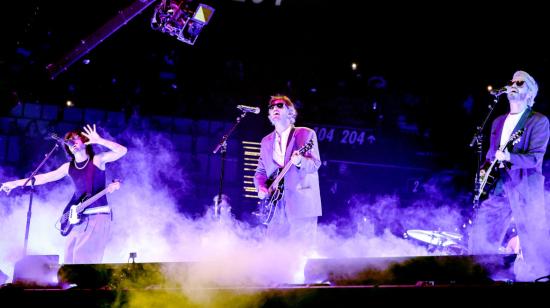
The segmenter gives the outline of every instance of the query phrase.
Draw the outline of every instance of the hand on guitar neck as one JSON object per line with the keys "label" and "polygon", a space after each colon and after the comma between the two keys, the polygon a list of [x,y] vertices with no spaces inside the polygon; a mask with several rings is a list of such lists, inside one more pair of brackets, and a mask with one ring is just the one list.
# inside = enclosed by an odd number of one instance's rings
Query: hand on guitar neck
{"label": "hand on guitar neck", "polygon": [[[277,187],[277,185],[271,185],[268,187],[263,187],[263,186],[258,188],[258,195],[259,199],[264,199],[267,197],[272,195],[274,191]],[[303,156],[299,150],[295,150],[297,151],[294,151],[291,157],[291,163],[299,168],[300,167],[302,162]]]}
{"label": "hand on guitar neck", "polygon": [[291,162],[298,167],[302,166],[301,165],[303,156],[302,156],[298,150],[294,151],[291,157]]}
{"label": "hand on guitar neck", "polygon": [[510,154],[508,150],[503,150],[505,151],[499,150],[497,150],[495,154],[495,159],[499,161],[500,162],[509,161],[510,159]]}
{"label": "hand on guitar neck", "polygon": [[495,154],[495,160],[491,163],[493,164],[486,167],[480,169],[479,174],[480,178],[484,178],[487,173],[487,171],[491,172],[493,168],[500,168],[504,167],[502,163],[510,160],[510,153],[506,150],[504,151],[498,150]]}

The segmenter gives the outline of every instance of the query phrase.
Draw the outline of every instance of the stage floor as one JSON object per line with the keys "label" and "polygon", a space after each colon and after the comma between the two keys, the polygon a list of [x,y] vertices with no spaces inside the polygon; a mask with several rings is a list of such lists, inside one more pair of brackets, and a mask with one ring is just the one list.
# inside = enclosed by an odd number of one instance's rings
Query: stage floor
{"label": "stage floor", "polygon": [[306,285],[284,286],[269,288],[246,287],[226,288],[192,288],[120,289],[111,290],[107,289],[26,289],[13,286],[0,289],[1,302],[24,307],[30,306],[81,307],[306,307],[333,306],[337,307],[354,306],[365,306],[376,307],[380,305],[404,304],[408,307],[412,306],[433,307],[480,304],[501,305],[508,307],[512,305],[528,305],[532,303],[545,303],[550,290],[550,283],[494,283],[483,285],[432,285],[428,284],[410,285],[380,285],[318,286]]}
{"label": "stage floor", "polygon": [[[270,285],[246,284],[241,280],[218,282],[216,272],[208,279],[196,280],[196,275],[212,264],[187,262],[177,263],[146,263],[54,265],[42,264],[53,258],[33,257],[25,261],[34,266],[19,269],[18,280],[0,287],[0,303],[14,303],[25,306],[54,305],[58,307],[272,307],[355,306],[404,304],[409,306],[436,307],[486,303],[490,305],[523,305],[539,302],[546,303],[550,288],[548,276],[535,282],[515,282],[512,270],[513,255],[489,255],[484,256],[441,256],[419,257],[322,259],[309,259],[304,269],[305,280],[311,283],[297,284],[279,283]],[[57,276],[56,284],[48,284],[52,276]]]}

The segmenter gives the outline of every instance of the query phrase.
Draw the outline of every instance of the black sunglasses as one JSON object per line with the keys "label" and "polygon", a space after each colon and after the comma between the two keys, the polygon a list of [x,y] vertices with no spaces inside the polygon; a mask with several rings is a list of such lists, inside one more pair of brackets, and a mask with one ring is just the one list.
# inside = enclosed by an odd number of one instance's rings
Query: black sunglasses
{"label": "black sunglasses", "polygon": [[283,108],[285,104],[283,103],[275,103],[277,104],[272,104],[269,106],[269,110],[272,110],[275,106],[280,109],[282,109]]}
{"label": "black sunglasses", "polygon": [[509,86],[513,86],[515,84],[519,87],[524,87],[522,86],[526,83],[525,82],[524,80],[519,80],[515,81],[511,80],[512,81],[509,81],[507,85]]}
{"label": "black sunglasses", "polygon": [[76,144],[77,141],[81,141],[81,139],[79,138],[72,138],[74,139],[69,139],[65,140],[65,144],[72,146],[75,144]]}

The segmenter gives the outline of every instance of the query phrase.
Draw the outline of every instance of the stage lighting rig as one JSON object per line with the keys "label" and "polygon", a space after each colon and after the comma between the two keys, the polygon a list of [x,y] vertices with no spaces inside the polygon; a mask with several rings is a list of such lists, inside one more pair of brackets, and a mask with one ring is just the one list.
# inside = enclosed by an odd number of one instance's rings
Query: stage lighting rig
{"label": "stage lighting rig", "polygon": [[156,6],[151,22],[152,29],[177,37],[178,40],[188,44],[193,45],[201,32],[204,26],[206,26],[214,13],[215,9],[210,6],[200,3],[194,7],[194,0],[162,0],[160,4]]}

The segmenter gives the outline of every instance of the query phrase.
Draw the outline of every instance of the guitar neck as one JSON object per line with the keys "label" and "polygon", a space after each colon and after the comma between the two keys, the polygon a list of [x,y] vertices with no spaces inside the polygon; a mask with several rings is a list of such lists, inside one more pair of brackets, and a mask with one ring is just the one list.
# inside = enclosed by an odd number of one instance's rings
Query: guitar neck
{"label": "guitar neck", "polygon": [[291,161],[289,161],[284,167],[278,175],[271,185],[269,189],[271,190],[277,187],[282,179],[288,171],[292,165]]}
{"label": "guitar neck", "polygon": [[81,212],[94,202],[96,201],[103,196],[108,192],[108,187],[107,187],[92,197],[86,200],[77,207],[77,212],[79,213]]}

